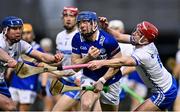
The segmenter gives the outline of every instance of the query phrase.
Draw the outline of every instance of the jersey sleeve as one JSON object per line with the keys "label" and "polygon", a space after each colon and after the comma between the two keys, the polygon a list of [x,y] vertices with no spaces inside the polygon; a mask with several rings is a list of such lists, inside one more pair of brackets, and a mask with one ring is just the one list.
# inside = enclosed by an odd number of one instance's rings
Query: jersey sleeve
{"label": "jersey sleeve", "polygon": [[22,40],[20,41],[21,45],[21,52],[26,54],[29,55],[32,51],[33,50],[32,46],[28,43]]}
{"label": "jersey sleeve", "polygon": [[75,34],[72,40],[72,44],[71,42],[72,48],[72,53],[79,54],[81,54],[80,47],[80,36],[77,32],[77,34]]}
{"label": "jersey sleeve", "polygon": [[110,37],[106,39],[104,45],[104,46],[106,49],[107,53],[109,57],[112,57],[121,51],[120,48],[119,44],[118,43],[113,37]]}

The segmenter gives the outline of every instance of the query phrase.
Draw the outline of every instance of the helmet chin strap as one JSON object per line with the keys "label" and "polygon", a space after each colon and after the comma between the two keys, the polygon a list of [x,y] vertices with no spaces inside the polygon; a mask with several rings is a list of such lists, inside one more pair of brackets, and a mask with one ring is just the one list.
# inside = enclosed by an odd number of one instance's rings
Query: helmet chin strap
{"label": "helmet chin strap", "polygon": [[6,27],[4,32],[3,33],[4,37],[6,35],[9,27]]}
{"label": "helmet chin strap", "polygon": [[[85,34],[82,33],[80,34],[84,37],[89,37],[93,35],[97,29],[98,27],[96,22],[94,21],[92,21],[92,28],[88,28],[89,32]],[[81,29],[78,30],[81,32]]]}
{"label": "helmet chin strap", "polygon": [[141,45],[146,45],[150,42],[144,41],[146,42],[140,42],[144,39],[144,35],[139,39],[138,44]]}

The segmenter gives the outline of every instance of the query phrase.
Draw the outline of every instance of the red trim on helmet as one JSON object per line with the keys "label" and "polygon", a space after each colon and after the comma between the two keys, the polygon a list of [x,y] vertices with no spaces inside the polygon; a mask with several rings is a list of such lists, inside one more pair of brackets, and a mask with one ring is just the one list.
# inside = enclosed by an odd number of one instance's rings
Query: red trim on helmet
{"label": "red trim on helmet", "polygon": [[69,7],[64,7],[63,11],[63,15],[67,15],[66,14],[68,15],[77,16],[78,12],[79,12],[78,9],[78,8],[71,6],[67,6]]}
{"label": "red trim on helmet", "polygon": [[158,35],[158,29],[156,28],[157,27],[152,24],[146,21],[142,21],[144,22],[138,24],[137,27],[137,28],[145,37],[146,38],[147,38],[149,42],[153,42],[154,40]]}

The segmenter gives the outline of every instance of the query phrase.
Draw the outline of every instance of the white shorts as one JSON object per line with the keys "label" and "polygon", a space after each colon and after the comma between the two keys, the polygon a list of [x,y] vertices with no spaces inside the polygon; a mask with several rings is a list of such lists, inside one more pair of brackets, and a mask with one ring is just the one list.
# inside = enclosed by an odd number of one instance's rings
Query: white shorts
{"label": "white shorts", "polygon": [[33,104],[35,101],[37,94],[37,93],[33,91],[20,89],[11,87],[9,87],[9,90],[11,94],[11,96],[13,100],[13,101],[18,102],[21,104]]}
{"label": "white shorts", "polygon": [[[119,105],[119,94],[121,89],[120,88],[120,81],[116,82],[109,86],[110,89],[109,92],[105,93],[103,90],[101,93],[100,101],[105,104],[114,105]],[[81,78],[82,82],[81,80],[82,83],[81,86],[85,86],[92,85],[95,81],[85,76],[82,76]]]}

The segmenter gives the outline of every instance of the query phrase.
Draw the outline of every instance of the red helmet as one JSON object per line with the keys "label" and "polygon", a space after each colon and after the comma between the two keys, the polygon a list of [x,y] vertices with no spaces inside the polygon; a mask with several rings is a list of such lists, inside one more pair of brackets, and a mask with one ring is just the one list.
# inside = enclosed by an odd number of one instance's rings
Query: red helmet
{"label": "red helmet", "polygon": [[138,24],[137,26],[137,30],[138,30],[143,34],[145,38],[147,38],[149,42],[153,42],[154,40],[158,35],[158,29],[155,27],[157,26],[155,26],[149,22],[145,21],[143,21],[143,22]]}
{"label": "red helmet", "polygon": [[66,6],[68,7],[64,7],[63,11],[63,15],[70,15],[77,16],[78,12],[78,8],[71,6]]}

